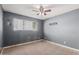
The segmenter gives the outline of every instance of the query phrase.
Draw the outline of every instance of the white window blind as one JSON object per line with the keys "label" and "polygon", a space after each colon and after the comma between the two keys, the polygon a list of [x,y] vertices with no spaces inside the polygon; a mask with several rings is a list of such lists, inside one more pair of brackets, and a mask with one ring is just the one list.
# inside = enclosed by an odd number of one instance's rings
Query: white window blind
{"label": "white window blind", "polygon": [[14,28],[13,26],[14,30],[23,30],[23,20],[14,19],[13,22]]}
{"label": "white window blind", "polygon": [[37,31],[37,24],[38,26],[37,22],[33,21],[23,20],[18,19],[14,19],[13,22],[13,27],[14,31],[19,30],[26,30]]}

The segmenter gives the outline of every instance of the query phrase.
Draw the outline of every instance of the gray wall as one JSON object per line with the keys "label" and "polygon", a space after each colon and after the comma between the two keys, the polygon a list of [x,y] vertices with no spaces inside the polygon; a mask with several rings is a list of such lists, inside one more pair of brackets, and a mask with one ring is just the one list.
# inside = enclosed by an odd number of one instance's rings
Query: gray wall
{"label": "gray wall", "polygon": [[[23,43],[30,41],[39,40],[41,38],[43,38],[43,21],[41,20],[37,20],[39,19],[32,18],[25,16],[20,15],[8,12],[4,12],[3,25],[3,31],[4,29],[3,38],[3,46],[7,46],[16,44]],[[7,25],[7,23],[9,20],[11,24],[13,20],[13,18],[21,19],[25,20],[34,21],[38,22],[38,30],[36,31],[24,31],[26,30],[22,31],[13,31],[13,26],[12,25],[10,26]]]}
{"label": "gray wall", "polygon": [[3,31],[3,21],[2,20],[3,16],[2,13],[3,15],[1,6],[0,4],[0,48],[2,45],[2,37],[3,33],[2,35]]}
{"label": "gray wall", "polygon": [[[75,9],[77,10],[74,10],[70,12],[64,14],[54,17],[53,17],[49,19],[44,22],[44,33],[47,39],[51,41],[65,45],[71,47],[79,49],[79,9]],[[59,23],[57,24],[53,24],[55,22]],[[53,25],[49,25],[51,22],[52,24]]]}

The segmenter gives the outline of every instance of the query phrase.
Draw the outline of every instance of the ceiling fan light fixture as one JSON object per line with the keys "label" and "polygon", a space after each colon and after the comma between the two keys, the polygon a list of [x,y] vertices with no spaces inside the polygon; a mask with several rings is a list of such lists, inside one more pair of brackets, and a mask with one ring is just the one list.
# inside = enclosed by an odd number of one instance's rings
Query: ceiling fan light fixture
{"label": "ceiling fan light fixture", "polygon": [[[36,10],[32,10],[36,12],[38,12],[36,11],[40,12],[36,14],[39,15],[42,14],[40,15],[45,15],[46,17],[47,13],[47,12],[51,12],[51,9],[45,9],[43,5],[40,5],[38,9]],[[39,10],[40,11],[38,11],[38,10]]]}

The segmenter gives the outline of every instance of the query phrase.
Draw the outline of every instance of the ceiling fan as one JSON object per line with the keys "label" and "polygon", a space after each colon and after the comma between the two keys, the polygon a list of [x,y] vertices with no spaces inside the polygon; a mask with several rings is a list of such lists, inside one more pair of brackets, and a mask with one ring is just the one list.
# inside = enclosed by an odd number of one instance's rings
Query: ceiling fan
{"label": "ceiling fan", "polygon": [[44,5],[40,5],[38,9],[36,10],[32,10],[35,12],[37,12],[37,15],[47,15],[47,12],[51,12],[51,9],[46,9],[42,6]]}

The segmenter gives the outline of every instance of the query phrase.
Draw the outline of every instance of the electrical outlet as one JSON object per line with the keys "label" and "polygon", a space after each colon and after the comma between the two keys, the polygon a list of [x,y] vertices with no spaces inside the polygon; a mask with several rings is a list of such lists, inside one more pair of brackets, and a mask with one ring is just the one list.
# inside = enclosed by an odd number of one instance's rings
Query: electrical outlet
{"label": "electrical outlet", "polygon": [[66,44],[66,41],[64,41],[64,44]]}

